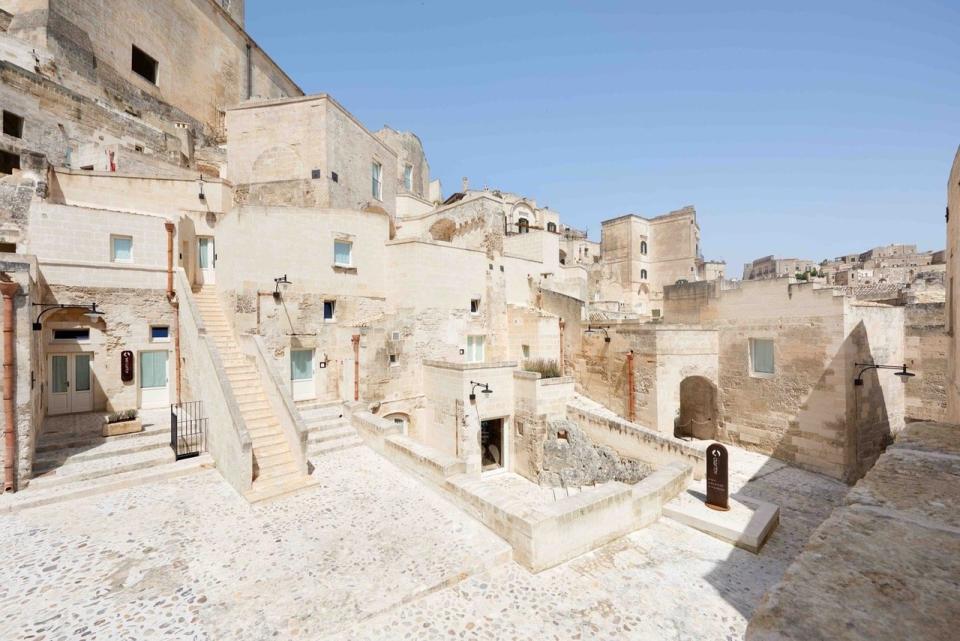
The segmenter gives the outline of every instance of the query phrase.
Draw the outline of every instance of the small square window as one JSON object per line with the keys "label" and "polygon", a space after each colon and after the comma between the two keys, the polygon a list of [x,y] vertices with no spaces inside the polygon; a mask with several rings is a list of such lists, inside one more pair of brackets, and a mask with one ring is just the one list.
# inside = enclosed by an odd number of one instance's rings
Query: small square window
{"label": "small square window", "polygon": [[352,266],[352,243],[345,241],[335,241],[334,246],[335,253],[334,262],[336,266],[348,267]]}
{"label": "small square window", "polygon": [[404,168],[403,180],[404,182],[404,188],[408,191],[413,191],[413,169],[412,165],[407,164]]}
{"label": "small square window", "polygon": [[21,159],[19,154],[4,151],[0,151],[0,173],[5,174],[13,174],[14,170],[19,170],[21,167]]}
{"label": "small square window", "polygon": [[323,317],[325,321],[331,321],[335,320],[335,316],[336,300],[325,300],[323,304]]}
{"label": "small square window", "polygon": [[775,372],[774,353],[774,343],[772,339],[750,339],[750,360],[751,374],[755,376],[766,377],[772,376]]}
{"label": "small square window", "polygon": [[21,116],[5,110],[2,112],[3,126],[3,133],[12,137],[18,138],[22,138],[24,120]]}
{"label": "small square window", "polygon": [[111,262],[123,262],[128,263],[133,262],[132,249],[133,238],[129,236],[111,236]]}
{"label": "small square window", "polygon": [[480,309],[481,299],[475,298],[470,300],[470,310],[471,314],[477,315],[480,313]]}
{"label": "small square window", "polygon": [[158,77],[158,64],[157,60],[147,54],[136,46],[132,45],[131,70],[156,86]]}
{"label": "small square window", "polygon": [[318,179],[322,178],[322,170],[318,169],[313,169],[311,172],[311,178],[315,180]]}
{"label": "small square window", "polygon": [[472,363],[485,362],[485,337],[481,335],[472,335],[467,337],[466,361]]}
{"label": "small square window", "polygon": [[155,325],[150,327],[150,338],[151,342],[169,342],[170,336],[169,326],[165,325]]}
{"label": "small square window", "polygon": [[530,346],[528,345],[522,345],[522,354],[524,359],[529,359],[530,357]]}
{"label": "small square window", "polygon": [[402,340],[401,339],[401,332],[399,331],[393,331],[391,335],[391,340],[396,341]]}
{"label": "small square window", "polygon": [[337,172],[331,172],[331,179],[333,182],[338,183],[338,176]]}
{"label": "small square window", "polygon": [[391,367],[394,367],[399,366],[399,356],[396,354],[390,354],[389,357],[389,362]]}

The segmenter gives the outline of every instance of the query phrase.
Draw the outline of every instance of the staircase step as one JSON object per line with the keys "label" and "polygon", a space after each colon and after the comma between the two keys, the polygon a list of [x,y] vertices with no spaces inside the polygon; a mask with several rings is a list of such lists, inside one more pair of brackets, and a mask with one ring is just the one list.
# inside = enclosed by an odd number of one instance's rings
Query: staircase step
{"label": "staircase step", "polygon": [[11,512],[69,501],[80,498],[102,494],[150,483],[154,483],[195,473],[214,468],[214,462],[210,454],[204,453],[197,457],[135,470],[43,488],[35,486],[34,481],[25,489],[17,493],[0,496],[0,512]]}
{"label": "staircase step", "polygon": [[277,499],[299,491],[319,484],[319,480],[308,476],[298,475],[279,483],[262,483],[258,481],[254,483],[249,491],[245,493],[245,498],[251,503],[257,503],[263,501]]}
{"label": "staircase step", "polygon": [[285,469],[293,466],[294,462],[288,448],[284,450],[270,454],[267,454],[255,447],[254,450],[254,455],[257,465],[261,472],[261,476],[269,471],[281,469]]}
{"label": "staircase step", "polygon": [[169,438],[170,429],[168,425],[152,425],[145,425],[143,431],[130,434],[114,436],[107,438],[102,436],[99,431],[90,433],[78,432],[48,433],[40,436],[36,450],[37,457],[47,453],[78,448],[92,448],[104,443],[116,443],[124,441],[155,437],[162,434]]}
{"label": "staircase step", "polygon": [[87,461],[79,461],[61,466],[31,480],[29,486],[39,488],[46,488],[73,482],[82,481],[143,469],[174,461],[174,452],[168,447],[163,449],[157,449],[120,456],[114,456]]}
{"label": "staircase step", "polygon": [[308,448],[308,457],[313,458],[319,458],[337,452],[362,446],[363,442],[362,438],[357,435],[319,443],[310,444]]}
{"label": "staircase step", "polygon": [[308,443],[320,443],[334,439],[356,435],[357,433],[354,427],[350,425],[343,425],[333,429],[310,431],[308,438]]}
{"label": "staircase step", "polygon": [[77,447],[40,451],[39,447],[33,466],[34,475],[39,476],[59,467],[82,461],[87,461],[99,459],[111,456],[123,456],[145,451],[159,449],[170,446],[170,430],[166,429],[138,433],[139,438],[131,438],[115,441],[111,438],[82,444]]}

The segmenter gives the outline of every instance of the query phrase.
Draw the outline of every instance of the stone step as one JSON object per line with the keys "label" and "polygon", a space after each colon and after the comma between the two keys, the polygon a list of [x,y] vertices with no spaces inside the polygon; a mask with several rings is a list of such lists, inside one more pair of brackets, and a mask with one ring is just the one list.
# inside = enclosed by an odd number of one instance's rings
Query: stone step
{"label": "stone step", "polygon": [[344,425],[332,429],[311,431],[308,436],[308,443],[320,443],[339,438],[358,435],[356,431],[351,425]]}
{"label": "stone step", "polygon": [[73,448],[62,448],[38,452],[34,462],[33,469],[34,475],[41,475],[59,467],[82,461],[94,460],[112,456],[121,456],[170,446],[170,430],[166,429],[139,433],[140,438],[126,439],[115,441],[112,437],[95,443],[87,443]]}
{"label": "stone step", "polygon": [[294,462],[288,448],[282,450],[278,452],[267,454],[261,449],[254,447],[254,455],[256,463],[262,474],[271,470],[284,469],[288,466],[292,466]]}
{"label": "stone step", "polygon": [[262,416],[265,414],[272,414],[272,411],[268,403],[265,398],[255,398],[242,401],[238,400],[237,403],[243,416],[245,417],[249,415],[252,417],[257,416]]}
{"label": "stone step", "polygon": [[144,430],[136,433],[114,436],[107,438],[102,436],[99,427],[93,432],[63,432],[44,434],[40,436],[36,451],[37,456],[51,452],[77,448],[94,447],[104,443],[110,442],[114,443],[145,438],[151,438],[161,434],[165,435],[169,440],[170,428],[168,424],[149,424],[144,426]]}
{"label": "stone step", "polygon": [[161,449],[153,449],[141,452],[120,456],[112,456],[100,459],[73,462],[59,467],[33,479],[29,482],[31,487],[40,488],[52,487],[69,483],[88,480],[152,467],[174,461],[174,451],[168,447]]}
{"label": "stone step", "polygon": [[298,407],[298,411],[305,422],[309,422],[315,420],[339,419],[345,416],[341,409],[330,410],[326,409],[303,409]]}
{"label": "stone step", "polygon": [[210,454],[204,453],[197,457],[125,472],[43,488],[36,487],[33,483],[21,492],[0,496],[0,512],[11,512],[69,501],[80,498],[102,494],[197,473],[215,468],[214,462]]}
{"label": "stone step", "polygon": [[271,438],[276,435],[284,436],[278,423],[273,423],[275,424],[253,428],[247,428],[252,440],[256,441]]}
{"label": "stone step", "polygon": [[323,456],[353,448],[363,446],[363,439],[357,435],[341,438],[320,443],[312,443],[308,445],[308,457],[315,458],[323,457]]}
{"label": "stone step", "polygon": [[279,479],[288,478],[292,478],[300,475],[299,471],[292,461],[291,461],[266,468],[258,467],[259,471],[255,482],[259,482],[263,483],[270,482],[283,482]]}
{"label": "stone step", "polygon": [[242,411],[243,417],[248,424],[252,421],[255,421],[261,419],[273,419],[275,418],[271,409],[267,408],[261,409],[252,409],[248,411]]}
{"label": "stone step", "polygon": [[317,420],[304,420],[304,422],[311,431],[315,430],[320,431],[331,429],[345,425],[351,425],[351,422],[345,418],[329,418],[331,419]]}
{"label": "stone step", "polygon": [[277,499],[316,485],[320,481],[309,476],[297,475],[281,482],[265,483],[258,481],[254,483],[249,491],[245,493],[245,498],[251,503],[258,503],[263,501]]}
{"label": "stone step", "polygon": [[265,457],[269,457],[281,454],[290,455],[290,450],[285,438],[281,438],[269,444],[254,443],[254,447],[255,455]]}

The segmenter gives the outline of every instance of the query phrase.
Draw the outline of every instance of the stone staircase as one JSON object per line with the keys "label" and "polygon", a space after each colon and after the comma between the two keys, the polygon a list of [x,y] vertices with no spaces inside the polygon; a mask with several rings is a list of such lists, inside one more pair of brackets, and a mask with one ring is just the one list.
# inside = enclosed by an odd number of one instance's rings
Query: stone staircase
{"label": "stone staircase", "polygon": [[0,510],[14,510],[45,505],[177,477],[212,467],[214,463],[208,454],[176,463],[170,443],[169,409],[140,411],[143,428],[141,432],[104,438],[101,433],[104,414],[99,412],[45,418],[38,441],[33,466],[33,477],[22,491],[0,498]]}
{"label": "stone staircase", "polygon": [[299,412],[303,420],[309,429],[308,444],[308,455],[312,460],[337,452],[360,446],[364,443],[345,414],[342,405],[339,401],[335,402],[301,401],[296,403]]}
{"label": "stone staircase", "polygon": [[252,487],[247,494],[248,501],[256,501],[272,498],[298,490],[310,484],[310,478],[301,473],[281,426],[261,385],[260,375],[254,363],[241,352],[232,328],[222,310],[214,288],[205,286],[193,294],[208,335],[216,347],[227,375],[228,380],[252,440],[254,463],[254,478]]}

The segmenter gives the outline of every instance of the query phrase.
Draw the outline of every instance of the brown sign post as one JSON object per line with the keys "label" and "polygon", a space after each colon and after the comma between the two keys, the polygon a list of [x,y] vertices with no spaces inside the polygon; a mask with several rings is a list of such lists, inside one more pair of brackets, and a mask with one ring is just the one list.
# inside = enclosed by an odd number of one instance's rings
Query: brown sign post
{"label": "brown sign post", "polygon": [[134,378],[134,356],[132,351],[128,350],[121,351],[121,380],[124,382],[131,382]]}
{"label": "brown sign post", "polygon": [[706,454],[706,487],[707,491],[706,504],[709,508],[722,511],[729,510],[728,498],[729,494],[728,473],[728,453],[726,448],[717,442],[707,447]]}

